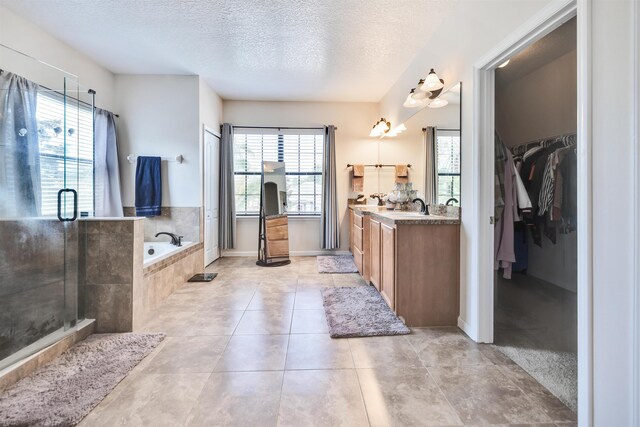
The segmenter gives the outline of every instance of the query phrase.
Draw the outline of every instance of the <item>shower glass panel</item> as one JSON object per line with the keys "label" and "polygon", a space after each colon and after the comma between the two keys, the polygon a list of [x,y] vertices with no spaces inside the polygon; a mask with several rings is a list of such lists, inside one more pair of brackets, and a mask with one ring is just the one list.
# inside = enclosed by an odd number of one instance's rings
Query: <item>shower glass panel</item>
{"label": "shower glass panel", "polygon": [[93,129],[80,129],[80,102],[82,95],[78,82],[68,77],[60,78],[58,86],[51,89],[43,87],[5,70],[0,76],[0,341],[0,370],[56,342],[72,331],[81,317],[82,306],[78,304],[81,294],[78,271],[79,252],[78,194],[82,188],[81,177],[78,173],[80,137],[87,131],[93,139]]}

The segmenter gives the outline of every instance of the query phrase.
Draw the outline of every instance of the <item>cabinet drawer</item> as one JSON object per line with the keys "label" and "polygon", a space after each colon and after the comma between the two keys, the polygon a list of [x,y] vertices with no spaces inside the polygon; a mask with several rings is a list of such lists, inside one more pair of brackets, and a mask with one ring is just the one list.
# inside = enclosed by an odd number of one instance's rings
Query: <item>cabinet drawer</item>
{"label": "cabinet drawer", "polygon": [[353,246],[358,249],[362,254],[363,248],[362,240],[363,238],[363,232],[362,228],[359,227],[354,225],[353,230]]}
{"label": "cabinet drawer", "polygon": [[276,226],[274,227],[270,225],[267,229],[267,240],[288,240],[288,226],[286,225]]}
{"label": "cabinet drawer", "polygon": [[286,217],[279,217],[277,218],[273,218],[271,219],[267,218],[266,221],[267,228],[272,227],[282,226],[288,224],[288,218]]}
{"label": "cabinet drawer", "polygon": [[359,271],[361,275],[363,271],[363,253],[356,247],[354,247],[353,255],[354,257],[354,262],[357,267],[358,271]]}
{"label": "cabinet drawer", "polygon": [[288,257],[289,251],[288,240],[278,240],[276,241],[267,241],[266,245],[267,247],[267,253],[268,257]]}
{"label": "cabinet drawer", "polygon": [[363,221],[363,217],[359,215],[354,213],[353,218],[354,225],[358,226],[358,227],[362,228]]}

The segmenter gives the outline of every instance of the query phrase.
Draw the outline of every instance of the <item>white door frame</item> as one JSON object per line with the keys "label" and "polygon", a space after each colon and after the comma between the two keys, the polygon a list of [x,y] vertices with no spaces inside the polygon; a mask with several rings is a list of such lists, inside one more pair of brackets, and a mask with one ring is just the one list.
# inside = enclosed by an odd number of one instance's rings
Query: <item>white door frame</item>
{"label": "white door frame", "polygon": [[478,238],[473,242],[472,250],[473,268],[478,278],[478,289],[477,332],[476,337],[479,342],[493,342],[494,312],[494,240],[493,226],[490,221],[494,211],[494,145],[495,91],[494,70],[506,60],[577,15],[577,86],[578,100],[577,147],[578,169],[578,215],[581,224],[578,230],[578,415],[580,426],[593,426],[593,393],[592,296],[592,249],[591,118],[591,0],[556,0],[535,15],[519,29],[492,50],[474,65],[473,164],[479,178],[474,181],[474,209],[476,214]]}
{"label": "white door frame", "polygon": [[[206,142],[205,140],[207,132],[220,140],[221,140],[221,134],[203,124],[202,135],[203,144],[202,151],[203,160],[202,158],[203,170],[203,184],[202,188],[203,194],[203,220],[202,224],[203,228],[203,255],[205,268],[207,266],[206,251],[206,241],[208,237],[206,232],[207,230],[206,224],[207,220],[206,216],[207,210],[207,193],[208,186],[206,180],[211,177],[207,169],[208,159],[206,157]],[[221,254],[220,248],[218,255],[219,257]]]}
{"label": "white door frame", "polygon": [[635,261],[634,266],[634,313],[633,374],[633,404],[632,425],[640,426],[640,195],[640,81],[640,2],[636,1],[633,4],[634,28],[634,40],[632,49],[634,56],[634,82],[633,86],[634,100],[633,110],[634,114],[634,181],[635,193],[634,209],[635,213],[634,250]]}

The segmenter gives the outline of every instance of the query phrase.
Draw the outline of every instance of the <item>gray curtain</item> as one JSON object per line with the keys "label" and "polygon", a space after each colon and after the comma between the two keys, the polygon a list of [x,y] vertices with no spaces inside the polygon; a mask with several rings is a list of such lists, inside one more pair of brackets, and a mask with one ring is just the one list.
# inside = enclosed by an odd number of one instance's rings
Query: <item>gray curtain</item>
{"label": "gray curtain", "polygon": [[424,133],[425,155],[425,203],[433,205],[438,203],[438,190],[437,157],[437,146],[436,141],[437,135],[437,131],[436,127],[427,127]]}
{"label": "gray curtain", "polygon": [[95,132],[94,136],[95,144],[95,156],[94,160],[95,174],[95,215],[99,217],[120,217],[124,216],[122,203],[118,157],[117,141],[115,119],[113,113],[96,107],[94,119]]}
{"label": "gray curtain", "polygon": [[219,247],[222,249],[234,249],[236,240],[236,215],[235,202],[234,169],[233,140],[234,131],[233,126],[227,123],[223,123],[221,131],[220,154],[220,189],[219,193],[220,197],[219,208],[220,215],[219,226]]}
{"label": "gray curtain", "polygon": [[0,78],[0,217],[27,216],[39,216],[41,212],[41,193],[40,160],[37,119],[36,113],[38,85],[24,78],[9,72],[1,72]]}
{"label": "gray curtain", "polygon": [[340,233],[337,189],[336,176],[336,168],[335,127],[332,125],[325,126],[324,143],[323,173],[322,192],[322,212],[321,216],[322,232],[322,249],[335,249],[340,247]]}

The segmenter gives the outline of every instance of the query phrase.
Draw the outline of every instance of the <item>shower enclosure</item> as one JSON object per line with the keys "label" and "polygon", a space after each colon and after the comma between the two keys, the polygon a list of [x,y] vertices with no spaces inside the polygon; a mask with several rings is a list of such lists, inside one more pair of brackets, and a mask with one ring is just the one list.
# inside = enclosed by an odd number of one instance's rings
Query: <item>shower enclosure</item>
{"label": "shower enclosure", "polygon": [[[78,201],[92,191],[93,181],[91,165],[88,169],[79,167],[86,159],[87,138],[93,141],[93,94],[82,89],[75,77],[57,70],[35,71],[29,77],[46,75],[49,87],[44,87],[5,68],[0,76],[0,371],[72,333],[83,318],[83,288],[78,266],[81,248],[80,237],[85,235],[80,231]],[[11,65],[28,71],[41,65],[29,68],[19,67],[20,62],[7,60],[8,53],[5,46],[0,57],[0,67]],[[51,75],[58,73],[57,85],[53,85]]]}

